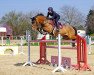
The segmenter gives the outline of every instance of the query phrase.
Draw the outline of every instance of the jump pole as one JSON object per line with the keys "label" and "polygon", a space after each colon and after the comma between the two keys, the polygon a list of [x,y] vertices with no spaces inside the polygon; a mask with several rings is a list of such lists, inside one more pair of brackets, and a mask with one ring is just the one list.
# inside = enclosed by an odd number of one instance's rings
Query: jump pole
{"label": "jump pole", "polygon": [[91,45],[92,44],[91,41],[91,37],[89,35],[88,39],[89,37],[89,50],[88,54],[92,54]]}
{"label": "jump pole", "polygon": [[30,59],[30,35],[28,35],[28,60],[23,66],[29,65],[30,66],[36,65],[32,63]]}
{"label": "jump pole", "polygon": [[45,42],[41,42],[42,40],[46,40],[46,37],[45,35],[41,40],[39,44],[40,44],[40,57],[38,61],[37,60],[36,64],[48,64],[51,63],[47,60],[46,53],[46,41]]}
{"label": "jump pole", "polygon": [[87,44],[85,39],[78,35],[77,36],[77,65],[74,66],[76,70],[86,70],[84,71],[88,70],[91,71],[91,69],[87,62]]}
{"label": "jump pole", "polygon": [[21,52],[18,54],[24,54],[23,49],[23,36],[19,37],[21,38],[21,43],[20,44],[21,48]]}
{"label": "jump pole", "polygon": [[1,36],[2,43],[2,47],[4,43],[3,38],[5,37]]}
{"label": "jump pole", "polygon": [[58,67],[52,71],[53,73],[57,71],[60,71],[65,72],[67,70],[63,68],[61,64],[61,41],[60,34],[58,34]]}

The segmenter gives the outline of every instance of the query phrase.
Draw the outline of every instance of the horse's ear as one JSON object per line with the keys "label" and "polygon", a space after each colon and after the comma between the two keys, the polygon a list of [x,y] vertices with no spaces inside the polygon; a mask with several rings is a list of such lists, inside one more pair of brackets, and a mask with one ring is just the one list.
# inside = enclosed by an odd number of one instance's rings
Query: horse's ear
{"label": "horse's ear", "polygon": [[30,18],[31,20],[33,19],[31,18]]}
{"label": "horse's ear", "polygon": [[30,18],[31,20],[36,18],[33,17]]}
{"label": "horse's ear", "polygon": [[37,20],[35,19],[37,18],[34,17],[30,18],[32,21]]}

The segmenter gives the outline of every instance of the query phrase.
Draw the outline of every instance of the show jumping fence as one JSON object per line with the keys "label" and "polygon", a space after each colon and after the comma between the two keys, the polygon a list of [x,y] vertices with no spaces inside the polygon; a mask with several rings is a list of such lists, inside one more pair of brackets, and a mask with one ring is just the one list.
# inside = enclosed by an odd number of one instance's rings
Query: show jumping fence
{"label": "show jumping fence", "polygon": [[[81,70],[79,69],[84,70],[91,70],[87,62],[87,53],[88,55],[87,50],[87,44],[85,39],[77,35],[77,62],[76,69],[77,69]],[[83,64],[83,65],[82,66],[82,64]]]}
{"label": "show jumping fence", "polygon": [[[76,68],[74,69],[81,70],[91,70],[87,62],[87,47],[86,40],[80,36],[78,34],[77,36],[77,40],[76,41],[64,40],[61,42],[77,43],[77,47],[72,48],[74,47],[60,47],[63,49],[77,49],[77,65],[73,66]],[[46,53],[46,48],[57,48],[59,47],[51,46],[46,46],[46,43],[49,42],[57,42],[57,40],[46,40],[46,39],[45,35],[40,41],[39,40],[35,41],[30,41],[32,42],[40,42],[40,57],[38,61],[35,63],[40,64],[48,64],[51,63],[47,60]],[[58,43],[59,43],[59,42],[58,41]]]}

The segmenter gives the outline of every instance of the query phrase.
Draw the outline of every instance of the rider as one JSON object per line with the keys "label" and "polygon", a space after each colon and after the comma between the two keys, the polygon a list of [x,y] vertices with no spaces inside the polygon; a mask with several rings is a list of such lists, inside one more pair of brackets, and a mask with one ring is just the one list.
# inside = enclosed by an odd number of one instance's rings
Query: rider
{"label": "rider", "polygon": [[58,23],[57,25],[59,18],[60,20],[60,15],[55,12],[52,7],[49,7],[48,9],[47,18],[49,18],[49,15],[53,17],[51,19],[55,21],[55,25],[57,29],[58,30],[59,30],[58,25]]}

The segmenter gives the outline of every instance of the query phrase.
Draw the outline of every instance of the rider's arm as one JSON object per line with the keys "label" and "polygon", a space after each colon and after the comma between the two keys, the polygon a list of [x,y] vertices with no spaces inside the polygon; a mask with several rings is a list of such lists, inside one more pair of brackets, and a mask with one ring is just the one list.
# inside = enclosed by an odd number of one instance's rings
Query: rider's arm
{"label": "rider's arm", "polygon": [[54,11],[53,14],[52,19],[54,20],[56,15]]}
{"label": "rider's arm", "polygon": [[49,13],[47,13],[47,18],[49,18]]}

